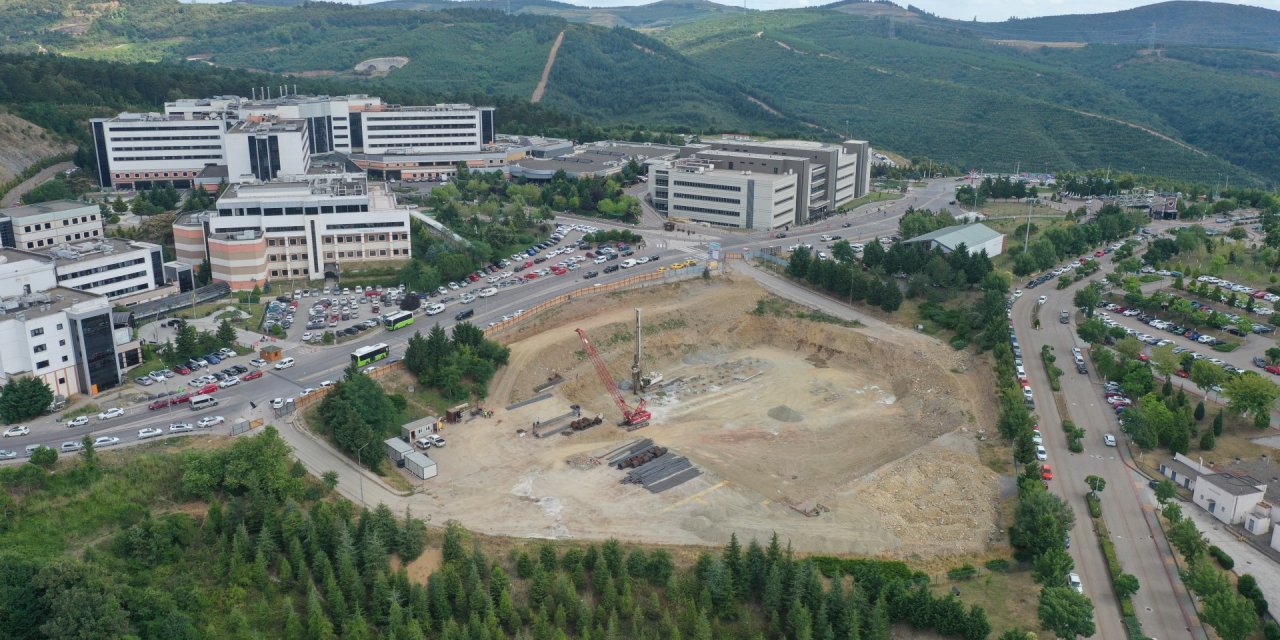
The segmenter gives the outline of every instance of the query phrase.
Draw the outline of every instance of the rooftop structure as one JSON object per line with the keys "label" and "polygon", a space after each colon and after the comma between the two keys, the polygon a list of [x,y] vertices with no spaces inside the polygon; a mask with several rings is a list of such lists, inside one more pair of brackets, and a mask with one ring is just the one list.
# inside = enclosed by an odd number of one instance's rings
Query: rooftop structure
{"label": "rooftop structure", "polygon": [[957,225],[946,227],[908,239],[905,243],[928,243],[930,248],[939,247],[946,253],[950,253],[962,245],[966,248],[967,253],[974,254],[985,250],[989,258],[1003,253],[1004,247],[1005,235],[977,222],[978,224]]}

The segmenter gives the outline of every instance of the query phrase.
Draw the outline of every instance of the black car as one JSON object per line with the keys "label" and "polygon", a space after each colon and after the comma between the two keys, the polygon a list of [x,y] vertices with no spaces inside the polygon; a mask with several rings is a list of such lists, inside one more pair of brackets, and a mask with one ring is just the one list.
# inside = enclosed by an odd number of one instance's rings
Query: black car
{"label": "black car", "polygon": [[848,228],[852,226],[853,225],[849,222],[846,222],[842,224],[843,229],[844,228]]}
{"label": "black car", "polygon": [[619,266],[615,264],[616,265],[610,265],[606,266],[603,270],[604,273],[611,273],[619,270]]}
{"label": "black car", "polygon": [[231,368],[239,375],[246,373],[249,371],[248,367],[241,365],[236,365]]}
{"label": "black car", "polygon": [[597,271],[588,271],[583,275],[583,279],[589,279],[597,277],[599,275]]}
{"label": "black car", "polygon": [[458,312],[455,316],[455,321],[461,321],[474,316],[474,309],[469,308]]}
{"label": "black car", "polygon": [[785,238],[787,237],[787,233],[785,232],[780,232],[775,236],[778,238]]}
{"label": "black car", "polygon": [[622,252],[621,255],[628,257],[634,255],[634,251],[633,251],[629,249]]}
{"label": "black car", "polygon": [[660,256],[658,255],[653,255],[648,258],[649,262],[656,262],[660,260]]}

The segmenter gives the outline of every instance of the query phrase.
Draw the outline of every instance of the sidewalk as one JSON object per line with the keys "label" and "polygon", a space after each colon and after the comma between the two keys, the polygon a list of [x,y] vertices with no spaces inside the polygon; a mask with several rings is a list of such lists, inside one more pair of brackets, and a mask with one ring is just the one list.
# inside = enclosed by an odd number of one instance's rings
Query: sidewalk
{"label": "sidewalk", "polygon": [[1270,611],[1280,611],[1280,569],[1280,565],[1273,559],[1247,542],[1242,540],[1222,522],[1218,520],[1193,503],[1181,502],[1182,513],[1193,520],[1203,536],[1209,543],[1222,549],[1235,561],[1232,571],[1238,575],[1247,573],[1253,575],[1268,604]]}

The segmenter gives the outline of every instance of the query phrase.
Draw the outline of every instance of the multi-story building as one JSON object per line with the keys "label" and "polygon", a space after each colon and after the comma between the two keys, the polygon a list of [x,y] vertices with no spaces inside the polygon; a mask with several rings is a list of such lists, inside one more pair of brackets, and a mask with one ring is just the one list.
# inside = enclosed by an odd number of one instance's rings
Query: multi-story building
{"label": "multi-story building", "polygon": [[224,164],[223,137],[229,123],[219,112],[203,112],[194,114],[174,115],[151,113],[122,113],[112,118],[94,118],[90,122],[95,148],[99,182],[105,188],[142,189],[165,183],[171,183],[180,188],[187,188],[206,165]]}
{"label": "multi-story building", "polygon": [[[736,138],[715,139],[682,146],[678,157],[713,161],[718,169],[777,175],[792,173],[796,176],[796,206],[792,224],[801,224],[830,215],[843,205],[865,194],[869,185],[870,151],[869,142],[850,140],[838,145],[807,141],[782,140],[774,141],[755,141]],[[654,206],[662,211],[661,203],[655,199]]]}
{"label": "multi-story building", "polygon": [[319,279],[339,275],[344,264],[407,260],[411,255],[408,207],[398,205],[393,194],[381,182],[369,181],[365,174],[342,159],[314,163],[308,175],[282,176],[273,183],[231,185],[218,200],[214,211],[180,215],[174,226],[177,260],[196,266],[209,259],[212,279],[228,283],[235,290],[251,289],[273,279]]}
{"label": "multi-story building", "polygon": [[121,354],[116,345],[130,343],[129,329],[115,330],[111,304],[107,297],[58,286],[53,261],[47,256],[21,250],[5,248],[0,250],[0,367],[6,382],[9,377],[30,375],[43,379],[57,395],[68,396],[80,393],[95,393],[117,385],[121,380],[120,368]]}
{"label": "multi-story building", "polygon": [[156,289],[165,285],[163,252],[161,246],[151,243],[113,238],[59,246],[42,253],[53,259],[58,285],[102,295],[113,301]]}
{"label": "multi-story building", "polygon": [[672,216],[719,226],[747,229],[769,230],[783,227],[794,222],[796,216],[798,177],[794,170],[783,173],[758,173],[748,170],[732,170],[724,168],[728,161],[721,159],[688,158],[650,164],[649,197],[654,206]]}
{"label": "multi-story building", "polygon": [[276,179],[280,175],[302,175],[307,173],[311,163],[311,139],[308,120],[299,119],[293,120],[272,117],[259,121],[243,121],[236,124],[226,133],[224,141],[228,181],[234,183],[250,181],[268,181]]}
{"label": "multi-story building", "polygon": [[[62,200],[8,208],[0,211],[0,221],[0,240],[5,246],[32,250],[51,247],[55,245],[101,238],[103,234],[103,223],[98,205],[72,201]],[[8,226],[8,234],[3,228]]]}

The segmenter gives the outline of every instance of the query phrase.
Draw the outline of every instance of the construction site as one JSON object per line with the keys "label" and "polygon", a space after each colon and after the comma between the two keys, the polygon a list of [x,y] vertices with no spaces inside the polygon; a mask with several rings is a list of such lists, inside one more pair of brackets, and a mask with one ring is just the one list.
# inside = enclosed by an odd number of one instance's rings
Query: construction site
{"label": "construction site", "polygon": [[773,311],[758,313],[757,302],[769,296],[748,278],[731,276],[712,282],[691,282],[572,302],[498,336],[512,348],[510,364],[495,379],[487,403],[499,408],[492,417],[452,426],[447,450],[440,455],[441,474],[450,480],[425,486],[433,520],[457,519],[472,530],[501,535],[589,539],[609,538],[664,544],[723,544],[734,531],[740,539],[767,538],[775,531],[800,551],[934,557],[981,551],[1003,536],[997,521],[1003,482],[978,460],[977,445],[994,423],[990,365],[927,336],[893,326],[871,330],[798,319],[781,304],[765,305]]}

